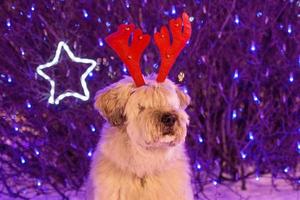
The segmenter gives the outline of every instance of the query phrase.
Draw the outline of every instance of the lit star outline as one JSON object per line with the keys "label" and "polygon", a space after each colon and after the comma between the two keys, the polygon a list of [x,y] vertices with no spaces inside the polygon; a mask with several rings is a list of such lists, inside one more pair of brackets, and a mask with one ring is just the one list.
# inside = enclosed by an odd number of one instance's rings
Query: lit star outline
{"label": "lit star outline", "polygon": [[[87,87],[87,85],[86,80],[85,80],[89,73],[93,71],[97,64],[98,63],[94,60],[85,58],[76,57],[72,52],[69,47],[65,42],[61,41],[58,44],[55,55],[52,61],[49,62],[45,64],[39,65],[36,70],[38,74],[48,81],[50,81],[49,82],[51,86],[50,92],[50,96],[48,100],[48,103],[58,105],[60,101],[66,97],[70,97],[70,96],[81,99],[82,101],[86,101],[90,98],[90,93]],[[55,81],[51,78],[45,73],[42,70],[53,66],[57,64],[59,61],[62,49],[64,49],[66,52],[69,58],[74,62],[79,63],[90,64],[86,71],[82,74],[80,79],[82,88],[83,88],[84,95],[81,94],[76,92],[72,92],[68,91],[61,94],[58,97],[54,98],[55,92]]]}

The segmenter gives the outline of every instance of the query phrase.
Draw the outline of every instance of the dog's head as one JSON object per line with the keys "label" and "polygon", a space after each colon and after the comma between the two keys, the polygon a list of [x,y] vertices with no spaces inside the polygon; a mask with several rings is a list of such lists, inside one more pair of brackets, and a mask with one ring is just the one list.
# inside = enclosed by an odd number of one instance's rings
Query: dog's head
{"label": "dog's head", "polygon": [[137,144],[147,148],[166,147],[175,145],[183,142],[186,135],[186,128],[189,122],[185,109],[190,104],[190,97],[178,88],[178,86],[168,79],[161,83],[157,83],[153,75],[146,78],[146,84],[140,87],[136,87],[134,83],[130,77],[126,77],[118,82],[98,92],[95,98],[95,107],[106,120],[113,126],[124,129],[125,128],[127,133],[132,141]]}

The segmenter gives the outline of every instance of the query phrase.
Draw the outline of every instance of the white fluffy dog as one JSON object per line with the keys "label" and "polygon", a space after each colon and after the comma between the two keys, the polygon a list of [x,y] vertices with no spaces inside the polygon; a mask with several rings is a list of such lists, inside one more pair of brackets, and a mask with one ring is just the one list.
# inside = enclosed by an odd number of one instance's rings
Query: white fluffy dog
{"label": "white fluffy dog", "polygon": [[88,200],[193,200],[193,194],[190,179],[190,172],[188,160],[184,146],[184,142],[186,135],[187,126],[189,122],[185,109],[190,101],[189,96],[181,91],[173,82],[167,79],[162,83],[157,83],[154,76],[150,76],[145,79],[146,84],[140,87],[136,87],[130,76],[126,77],[118,82],[98,92],[96,96],[94,106],[107,121],[102,130],[102,135],[94,154],[92,162],[88,185]]}

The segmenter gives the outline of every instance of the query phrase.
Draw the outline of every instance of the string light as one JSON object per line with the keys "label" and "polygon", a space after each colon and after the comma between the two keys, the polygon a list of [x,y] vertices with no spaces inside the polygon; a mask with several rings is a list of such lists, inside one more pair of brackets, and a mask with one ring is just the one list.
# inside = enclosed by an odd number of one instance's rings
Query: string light
{"label": "string light", "polygon": [[300,152],[300,142],[297,142],[297,150],[299,154]]}
{"label": "string light", "polygon": [[188,90],[186,86],[183,87],[183,92],[186,94],[188,94]]}
{"label": "string light", "polygon": [[[39,65],[36,70],[39,75],[50,82],[51,87],[50,92],[50,96],[48,100],[48,103],[53,104],[59,104],[60,101],[66,97],[70,97],[70,96],[81,99],[81,100],[86,101],[89,99],[90,95],[89,91],[88,91],[86,82],[85,80],[89,73],[93,71],[97,64],[95,60],[89,59],[76,57],[71,51],[69,47],[65,42],[61,41],[58,45],[55,55],[55,56],[52,61],[45,64]],[[76,92],[66,92],[62,94],[61,94],[56,98],[54,98],[55,92],[55,81],[42,71],[43,69],[51,67],[57,64],[61,55],[62,48],[63,49],[64,49],[71,60],[77,63],[79,63],[90,64],[90,65],[87,70],[83,73],[80,79],[82,88],[83,88],[84,94],[84,95],[80,94]]]}
{"label": "string light", "polygon": [[126,65],[123,64],[122,67],[122,71],[125,73],[129,72],[127,70],[127,69]]}
{"label": "string light", "polygon": [[41,180],[37,180],[37,183],[36,183],[39,188],[42,184]]}
{"label": "string light", "polygon": [[9,75],[7,75],[7,81],[8,83],[12,83],[12,77]]}
{"label": "string light", "polygon": [[15,125],[14,128],[14,129],[17,133],[19,131],[19,127]]}
{"label": "string light", "polygon": [[258,176],[257,174],[255,180],[258,181],[260,180],[259,174]]}
{"label": "string light", "polygon": [[245,159],[247,157],[247,153],[246,155],[243,151],[240,152],[242,159]]}
{"label": "string light", "polygon": [[35,11],[35,4],[32,4],[31,7],[31,11]]}
{"label": "string light", "polygon": [[290,35],[292,32],[292,27],[290,23],[288,26],[288,29],[287,31]]}
{"label": "string light", "polygon": [[258,98],[255,93],[252,93],[253,99],[257,104],[260,104],[260,100]]}
{"label": "string light", "polygon": [[128,0],[125,1],[126,8],[130,8],[130,5]]}
{"label": "string light", "polygon": [[40,154],[39,150],[35,148],[34,151],[37,156],[41,155]]}
{"label": "string light", "polygon": [[171,10],[172,15],[175,15],[176,13],[176,8],[173,4]]}
{"label": "string light", "polygon": [[26,102],[26,106],[28,109],[32,108],[32,106],[30,102],[28,101]]}
{"label": "string light", "polygon": [[260,11],[259,10],[256,14],[256,15],[258,18],[262,16],[263,13]]}
{"label": "string light", "polygon": [[201,165],[198,161],[196,164],[196,167],[199,171],[201,169]]}
{"label": "string light", "polygon": [[288,173],[289,169],[289,167],[286,167],[284,170],[285,173]]}
{"label": "string light", "polygon": [[239,75],[237,68],[234,73],[233,79],[238,79]]}
{"label": "string light", "polygon": [[213,180],[213,185],[217,186],[216,185],[219,183],[215,180]]}

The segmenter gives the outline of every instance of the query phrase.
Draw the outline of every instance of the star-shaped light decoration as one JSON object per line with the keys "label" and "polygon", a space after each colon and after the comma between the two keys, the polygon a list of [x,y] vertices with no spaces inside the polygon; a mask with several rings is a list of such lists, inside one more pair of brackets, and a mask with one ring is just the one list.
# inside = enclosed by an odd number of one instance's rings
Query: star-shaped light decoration
{"label": "star-shaped light decoration", "polygon": [[[59,104],[60,101],[66,97],[70,97],[70,96],[81,99],[81,100],[86,101],[89,99],[90,95],[89,91],[87,88],[87,84],[85,80],[89,73],[93,71],[97,64],[95,60],[83,58],[76,57],[71,51],[69,47],[64,41],[59,42],[54,58],[53,59],[53,60],[45,64],[39,65],[36,70],[39,75],[50,82],[51,87],[50,92],[50,96],[48,100],[48,103],[53,104]],[[73,62],[79,63],[90,64],[86,71],[82,74],[80,79],[82,88],[83,88],[84,94],[80,94],[76,92],[66,92],[59,95],[58,97],[54,98],[55,92],[55,81],[46,74],[43,71],[43,69],[51,67],[57,64],[59,60],[59,58],[61,54],[62,49],[64,49],[69,57]]]}

